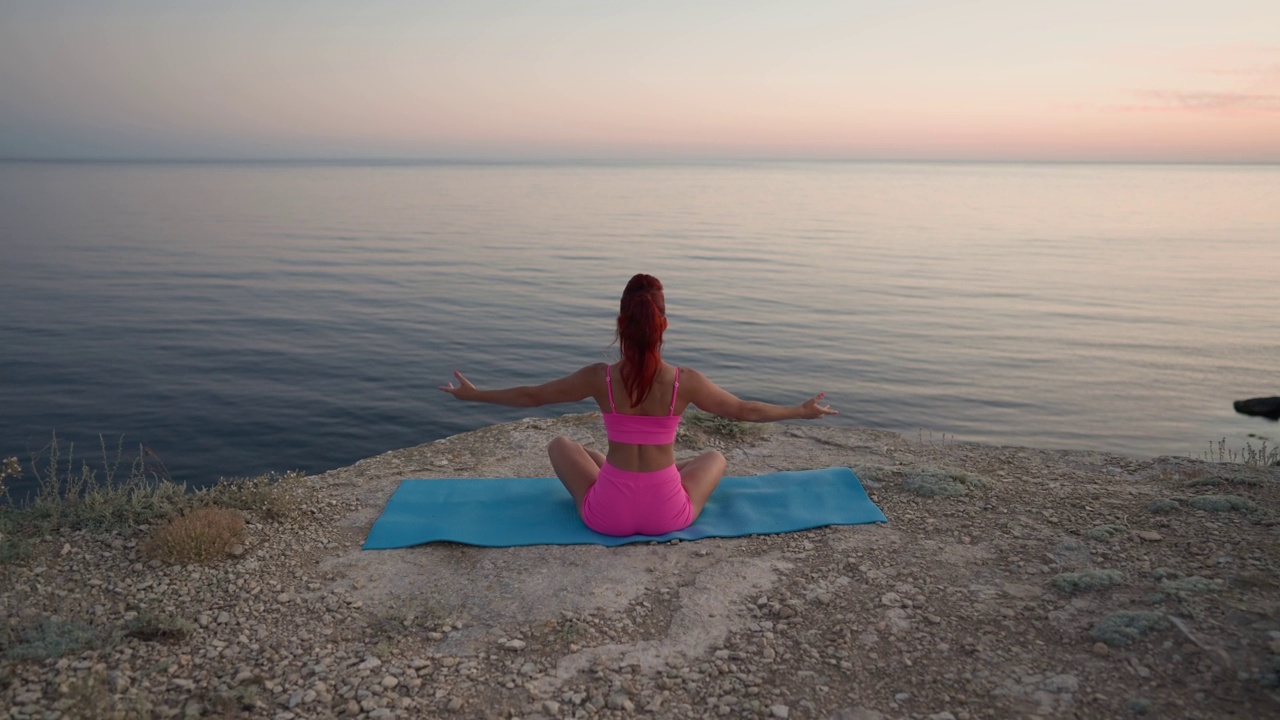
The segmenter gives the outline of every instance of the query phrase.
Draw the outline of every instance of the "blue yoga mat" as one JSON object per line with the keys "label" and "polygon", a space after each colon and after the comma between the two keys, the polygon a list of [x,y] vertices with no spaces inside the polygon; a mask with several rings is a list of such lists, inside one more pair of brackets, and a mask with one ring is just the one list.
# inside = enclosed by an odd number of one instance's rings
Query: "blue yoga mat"
{"label": "blue yoga mat", "polygon": [[408,479],[401,482],[372,528],[363,547],[367,550],[406,547],[439,541],[491,547],[555,544],[594,544],[610,546],[639,542],[780,533],[830,525],[888,522],[881,510],[869,499],[854,472],[845,466],[816,470],[786,471],[754,476],[724,478],[698,518],[689,528],[659,536],[611,537],[588,529],[579,517],[571,497],[556,478],[448,479]]}

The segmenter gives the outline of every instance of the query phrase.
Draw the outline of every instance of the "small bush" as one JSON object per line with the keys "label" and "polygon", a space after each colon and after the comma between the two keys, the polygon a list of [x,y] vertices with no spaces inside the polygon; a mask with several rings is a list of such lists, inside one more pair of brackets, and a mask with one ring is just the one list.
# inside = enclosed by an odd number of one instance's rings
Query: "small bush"
{"label": "small bush", "polygon": [[859,479],[864,485],[868,484],[874,488],[879,488],[888,480],[893,477],[900,475],[900,471],[895,469],[877,465],[861,465],[852,468]]}
{"label": "small bush", "polygon": [[[75,443],[63,444],[55,434],[50,443],[33,454],[30,466],[37,483],[37,489],[31,497],[15,498],[13,504],[0,506],[0,532],[26,536],[45,535],[61,529],[74,530],[86,529],[114,531],[156,522],[184,505],[185,486],[172,482],[163,464],[155,454],[145,447],[140,447],[135,458],[126,457],[122,440],[113,451],[100,437],[102,461],[97,469],[75,456]],[[6,459],[0,474],[7,476],[20,472],[15,458]]]}
{"label": "small bush", "polygon": [[213,506],[207,506],[171,519],[158,528],[143,549],[148,555],[175,564],[185,564],[214,562],[230,556],[232,547],[242,542],[245,524],[243,516],[235,510]]}
{"label": "small bush", "polygon": [[965,495],[972,489],[986,488],[986,483],[981,477],[966,472],[948,468],[938,468],[930,467],[922,469],[908,477],[905,486],[908,491],[923,497],[957,497]]}
{"label": "small bush", "polygon": [[749,439],[759,434],[760,427],[752,423],[740,422],[709,413],[698,411],[686,411],[680,427],[677,432],[678,439],[685,442],[693,440],[688,430],[697,429],[708,435],[730,441],[741,441]]}
{"label": "small bush", "polygon": [[43,661],[82,651],[97,644],[101,638],[100,633],[89,625],[57,619],[47,619],[34,625],[11,628],[0,638],[3,649],[2,657],[14,661],[26,660]]}
{"label": "small bush", "polygon": [[1179,507],[1178,503],[1169,499],[1160,498],[1152,501],[1148,505],[1148,511],[1154,514],[1162,514],[1171,512]]}
{"label": "small bush", "polygon": [[1160,581],[1171,579],[1175,579],[1183,577],[1183,573],[1173,569],[1164,567],[1159,567],[1152,570],[1152,576],[1155,580]]}
{"label": "small bush", "polygon": [[1111,614],[1095,625],[1090,634],[1096,640],[1103,642],[1112,647],[1124,646],[1156,629],[1164,627],[1168,622],[1165,616],[1161,613],[1146,611],[1122,611]]}
{"label": "small bush", "polygon": [[64,699],[58,703],[67,705],[63,718],[70,720],[125,720],[156,717],[152,703],[138,690],[133,688],[113,691],[113,686],[119,688],[98,671],[72,677],[61,687]]}
{"label": "small bush", "polygon": [[1257,505],[1248,499],[1243,497],[1232,495],[1205,495],[1191,498],[1190,505],[1197,509],[1208,512],[1249,512],[1257,509]]}
{"label": "small bush", "polygon": [[1057,589],[1065,594],[1072,595],[1098,591],[1104,588],[1121,583],[1125,577],[1121,571],[1108,569],[1091,569],[1079,572],[1062,573],[1054,577],[1052,582]]}
{"label": "small bush", "polygon": [[1199,576],[1193,576],[1177,578],[1168,578],[1161,581],[1160,586],[1163,591],[1178,597],[1184,597],[1188,595],[1215,592],[1219,591],[1222,587],[1219,582]]}
{"label": "small bush", "polygon": [[5,534],[0,530],[0,566],[25,562],[33,557],[33,551],[31,543],[25,539]]}
{"label": "small bush", "polygon": [[1122,527],[1108,524],[1096,526],[1087,532],[1087,536],[1091,539],[1097,541],[1106,541],[1117,535],[1124,533],[1125,529]]}
{"label": "small bush", "polygon": [[297,511],[297,502],[294,495],[294,488],[304,476],[302,472],[290,472],[281,476],[271,473],[253,478],[223,479],[213,486],[196,494],[192,500],[193,504],[217,506],[232,508],[251,514],[265,521],[277,521],[293,517]]}
{"label": "small bush", "polygon": [[9,457],[4,459],[0,466],[0,496],[7,495],[4,481],[11,477],[17,478],[21,476],[21,465],[16,457]]}
{"label": "small bush", "polygon": [[129,625],[125,632],[125,636],[135,638],[147,642],[178,642],[185,639],[196,628],[192,623],[184,619],[164,614],[155,614],[148,612],[139,614]]}

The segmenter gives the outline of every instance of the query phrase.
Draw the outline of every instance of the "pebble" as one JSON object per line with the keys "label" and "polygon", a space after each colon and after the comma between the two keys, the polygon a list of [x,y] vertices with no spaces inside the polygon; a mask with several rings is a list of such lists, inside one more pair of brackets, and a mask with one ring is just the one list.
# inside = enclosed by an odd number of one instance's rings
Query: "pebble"
{"label": "pebble", "polygon": [[1135,534],[1141,539],[1148,542],[1158,542],[1163,540],[1163,536],[1157,532],[1153,531],[1139,531]]}
{"label": "pebble", "polygon": [[790,708],[784,704],[776,704],[769,707],[772,717],[784,720],[789,717]]}

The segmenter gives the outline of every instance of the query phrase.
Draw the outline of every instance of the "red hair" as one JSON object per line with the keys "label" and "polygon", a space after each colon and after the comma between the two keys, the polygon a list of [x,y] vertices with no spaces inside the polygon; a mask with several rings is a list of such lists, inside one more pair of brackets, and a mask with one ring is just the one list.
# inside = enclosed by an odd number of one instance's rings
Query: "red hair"
{"label": "red hair", "polygon": [[622,379],[633,408],[639,405],[649,396],[656,375],[662,361],[660,352],[665,324],[665,303],[662,284],[657,278],[646,274],[636,274],[630,279],[622,295],[617,323],[616,339],[620,340],[623,359]]}

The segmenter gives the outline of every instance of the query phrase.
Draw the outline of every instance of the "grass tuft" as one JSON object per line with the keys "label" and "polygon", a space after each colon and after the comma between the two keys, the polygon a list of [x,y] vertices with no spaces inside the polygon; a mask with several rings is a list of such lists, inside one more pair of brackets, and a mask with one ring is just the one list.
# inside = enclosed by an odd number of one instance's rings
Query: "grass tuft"
{"label": "grass tuft", "polygon": [[1110,540],[1117,535],[1127,532],[1124,528],[1116,525],[1105,524],[1096,526],[1088,531],[1087,535],[1090,539],[1101,542]]}
{"label": "grass tuft", "polygon": [[1155,630],[1162,628],[1169,622],[1162,613],[1147,611],[1119,611],[1109,615],[1094,626],[1090,635],[1096,640],[1103,642],[1112,647],[1125,646]]}
{"label": "grass tuft", "polygon": [[66,444],[55,435],[49,444],[31,454],[30,470],[36,479],[36,490],[28,497],[10,499],[4,489],[4,479],[21,476],[23,468],[16,458],[7,458],[0,462],[0,500],[11,500],[0,504],[0,565],[27,562],[34,556],[33,540],[62,532],[82,530],[129,533],[141,526],[154,526],[207,507],[238,510],[267,522],[285,520],[296,515],[299,482],[304,476],[300,471],[245,479],[221,480],[214,486],[189,493],[185,485],[173,481],[158,456],[142,445],[133,457],[126,456],[122,440],[113,448],[100,436],[101,462],[95,466],[76,456],[74,443]]}
{"label": "grass tuft", "polygon": [[1258,509],[1257,505],[1247,498],[1233,495],[1208,495],[1192,497],[1189,502],[1192,507],[1207,512],[1249,512]]}
{"label": "grass tuft", "polygon": [[1211,443],[1208,451],[1202,453],[1202,457],[1205,461],[1224,463],[1230,462],[1243,464],[1254,467],[1280,466],[1280,446],[1274,446],[1269,448],[1266,440],[1262,438],[1260,447],[1256,448],[1248,441],[1243,448],[1238,449],[1228,448],[1225,436],[1216,443],[1216,447]]}
{"label": "grass tuft", "polygon": [[680,427],[677,432],[677,440],[684,442],[690,442],[696,440],[691,431],[696,429],[709,436],[733,442],[738,442],[748,440],[757,436],[761,431],[758,425],[733,420],[709,413],[690,409],[685,411]]}
{"label": "grass tuft", "polygon": [[26,660],[41,661],[58,658],[71,653],[77,653],[98,644],[102,638],[101,634],[90,625],[51,618],[32,625],[6,628],[0,636],[0,656],[7,660],[16,661]]}
{"label": "grass tuft", "polygon": [[1121,583],[1124,579],[1124,575],[1121,571],[1110,569],[1091,569],[1078,572],[1062,573],[1054,577],[1052,581],[1054,586],[1062,593],[1072,595],[1094,592]]}
{"label": "grass tuft", "polygon": [[295,490],[299,482],[304,476],[302,472],[290,472],[283,475],[271,473],[253,478],[223,479],[213,486],[197,494],[193,499],[194,503],[220,506],[236,509],[253,515],[265,521],[277,521],[287,519],[296,515],[298,505],[295,495]]}
{"label": "grass tuft", "polygon": [[[125,457],[122,440],[114,450],[109,449],[104,438],[100,437],[102,461],[98,470],[83,460],[77,460],[74,442],[64,448],[56,433],[49,444],[32,454],[30,468],[37,481],[37,491],[30,497],[0,505],[0,534],[28,537],[44,535],[63,529],[113,530],[154,523],[173,512],[184,503],[185,486],[172,482],[163,464],[149,449],[140,446],[137,456],[132,459]],[[6,476],[13,472],[16,459],[10,457],[4,464]]]}
{"label": "grass tuft", "polygon": [[187,638],[195,628],[194,624],[182,618],[160,613],[143,612],[131,621],[124,633],[126,637],[136,638],[145,642],[161,642],[172,643],[179,642]]}
{"label": "grass tuft", "polygon": [[84,675],[73,677],[60,688],[64,696],[55,706],[63,709],[64,714],[55,716],[73,720],[130,720],[156,717],[151,701],[135,689],[122,689],[98,672],[91,672]]}
{"label": "grass tuft", "polygon": [[175,564],[210,563],[230,557],[232,548],[243,541],[245,524],[243,516],[235,510],[213,506],[207,506],[172,518],[159,527],[144,546],[144,553],[151,557]]}
{"label": "grass tuft", "polygon": [[1220,582],[1199,576],[1194,575],[1177,578],[1168,578],[1160,581],[1160,589],[1165,592],[1176,597],[1182,598],[1190,595],[1217,592],[1223,587]]}
{"label": "grass tuft", "polygon": [[949,468],[926,467],[908,476],[905,486],[908,491],[923,497],[957,497],[965,495],[972,489],[981,489],[986,487],[986,482],[981,477],[962,471]]}

